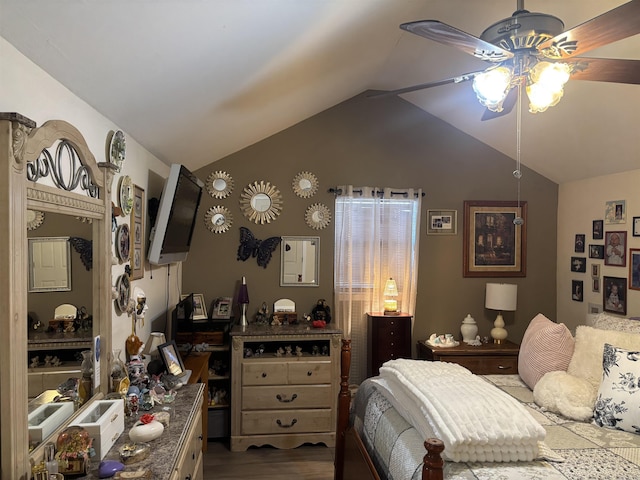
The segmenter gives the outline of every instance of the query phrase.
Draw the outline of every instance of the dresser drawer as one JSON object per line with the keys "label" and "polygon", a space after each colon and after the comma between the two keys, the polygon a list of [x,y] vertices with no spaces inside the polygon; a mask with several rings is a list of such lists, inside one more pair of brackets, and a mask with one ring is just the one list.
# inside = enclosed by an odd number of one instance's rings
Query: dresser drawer
{"label": "dresser drawer", "polygon": [[300,384],[327,384],[331,383],[331,365],[330,361],[317,361],[313,362],[294,362],[288,363],[288,383],[293,385]]}
{"label": "dresser drawer", "polygon": [[272,385],[287,384],[287,368],[282,362],[278,363],[274,363],[261,361],[259,362],[247,362],[242,364],[242,385]]}
{"label": "dresser drawer", "polygon": [[321,432],[328,432],[335,428],[331,420],[332,417],[330,409],[314,409],[310,410],[273,410],[251,411],[243,411],[241,415],[242,419],[241,434],[246,435],[271,434],[287,434]]}
{"label": "dresser drawer", "polygon": [[330,408],[332,404],[332,390],[331,385],[298,385],[294,386],[250,386],[242,388],[242,410],[273,409],[327,408]]}
{"label": "dresser drawer", "polygon": [[497,355],[493,356],[487,355],[482,356],[448,355],[440,358],[441,361],[457,363],[468,369],[472,372],[479,375],[494,374],[518,374],[518,356],[512,356]]}

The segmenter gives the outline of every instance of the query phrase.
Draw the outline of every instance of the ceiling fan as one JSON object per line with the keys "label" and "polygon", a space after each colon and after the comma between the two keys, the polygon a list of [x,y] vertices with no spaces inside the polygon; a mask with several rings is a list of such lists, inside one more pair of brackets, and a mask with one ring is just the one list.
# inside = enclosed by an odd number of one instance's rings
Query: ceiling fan
{"label": "ceiling fan", "polygon": [[593,58],[579,56],[591,50],[640,33],[640,0],[633,0],[564,32],[564,23],[557,17],[542,13],[532,13],[524,9],[524,0],[517,0],[517,9],[511,17],[500,20],[489,27],[478,37],[436,20],[426,20],[403,23],[400,28],[409,32],[461,50],[492,65],[485,70],[466,73],[450,78],[389,91],[378,92],[370,96],[395,95],[453,83],[471,81],[479,101],[488,109],[483,116],[483,120],[503,115],[511,111],[518,98],[516,91],[526,90],[530,103],[529,108],[532,113],[541,112],[558,103],[563,93],[563,86],[569,79],[634,84],[640,84],[640,60]]}

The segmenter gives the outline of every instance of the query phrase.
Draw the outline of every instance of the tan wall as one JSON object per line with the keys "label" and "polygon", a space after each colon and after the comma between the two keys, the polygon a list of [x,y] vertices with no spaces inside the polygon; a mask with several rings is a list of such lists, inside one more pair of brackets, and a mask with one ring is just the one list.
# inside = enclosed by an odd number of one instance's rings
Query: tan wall
{"label": "tan wall", "polygon": [[[640,217],[640,202],[638,198],[638,186],[640,182],[640,169],[620,174],[592,178],[560,185],[559,194],[558,223],[558,255],[557,274],[558,322],[564,322],[572,331],[579,324],[583,323],[590,303],[603,306],[603,287],[602,281],[604,276],[627,278],[629,283],[629,248],[640,249],[640,237],[632,237],[633,217]],[[626,200],[626,220],[625,224],[604,225],[604,232],[613,231],[627,231],[627,265],[623,267],[617,266],[604,266],[604,260],[588,259],[588,251],[583,254],[574,253],[575,234],[586,234],[586,248],[591,244],[605,245],[605,240],[594,240],[592,236],[592,221],[604,219],[606,201]],[[627,290],[627,316],[640,316],[640,292],[636,290]],[[577,273],[570,271],[571,256],[587,257],[587,273]],[[582,280],[584,287],[583,303],[572,300],[571,291],[572,280]],[[600,264],[601,292],[593,292],[591,280],[591,264]]]}
{"label": "tan wall", "polygon": [[[234,296],[243,275],[247,277],[251,303],[249,309],[253,316],[264,300],[270,307],[277,298],[290,298],[296,302],[298,313],[309,312],[318,298],[326,298],[332,306],[333,256],[333,224],[318,233],[305,225],[304,212],[311,203],[322,202],[334,210],[334,196],[326,191],[331,186],[344,184],[401,187],[421,187],[425,192],[420,239],[419,288],[413,341],[435,333],[453,332],[458,335],[461,321],[468,312],[478,320],[481,335],[488,335],[496,312],[484,310],[484,290],[487,278],[462,278],[462,220],[464,200],[516,200],[516,184],[512,174],[516,163],[506,156],[398,98],[372,99],[359,96],[338,105],[267,139],[196,171],[204,182],[212,171],[222,170],[233,176],[235,187],[229,198],[217,200],[206,194],[201,205],[191,252],[183,267],[183,292],[203,293],[209,305],[217,296]],[[505,314],[510,337],[519,342],[530,319],[539,312],[554,317],[556,309],[555,286],[557,184],[524,168],[521,199],[529,201],[527,277],[500,280],[519,284],[518,312]],[[240,226],[247,226],[260,240],[275,235],[321,235],[321,275],[319,288],[279,287],[280,251],[276,251],[267,269],[259,267],[254,258],[242,263],[236,259]],[[275,221],[263,226],[252,224],[243,216],[239,206],[240,193],[251,181],[269,181],[280,189],[283,199],[283,212]],[[426,209],[456,209],[458,213],[458,236],[426,236]],[[207,208],[222,204],[233,213],[233,224],[226,234],[213,234],[206,229],[203,218]],[[310,171],[319,178],[319,192],[310,199],[300,199],[292,192],[292,179],[299,171]]]}

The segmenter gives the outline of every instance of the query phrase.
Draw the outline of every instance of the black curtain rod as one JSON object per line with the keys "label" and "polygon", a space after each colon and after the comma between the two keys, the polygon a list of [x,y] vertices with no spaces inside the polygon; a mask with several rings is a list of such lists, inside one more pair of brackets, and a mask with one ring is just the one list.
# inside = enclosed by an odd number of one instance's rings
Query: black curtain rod
{"label": "black curtain rod", "polygon": [[[332,193],[336,196],[342,195],[342,189],[336,187],[332,187],[328,189],[328,193]],[[377,197],[383,197],[384,193],[384,190],[376,190],[375,193]],[[392,191],[390,195],[400,195],[405,196],[408,194],[405,192],[396,192]],[[363,194],[363,190],[361,189],[353,190],[354,193]],[[424,197],[426,193],[422,192],[421,196]],[[415,194],[416,198],[419,194]]]}

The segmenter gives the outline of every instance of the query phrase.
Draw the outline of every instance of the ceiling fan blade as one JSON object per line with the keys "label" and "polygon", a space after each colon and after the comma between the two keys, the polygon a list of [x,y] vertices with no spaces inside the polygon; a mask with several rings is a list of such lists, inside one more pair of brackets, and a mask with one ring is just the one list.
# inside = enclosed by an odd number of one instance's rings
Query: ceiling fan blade
{"label": "ceiling fan blade", "polygon": [[382,97],[402,94],[443,85],[460,83],[472,80],[477,75],[485,71],[478,71],[463,74],[462,75],[437,81],[424,83],[389,91],[377,91],[366,96],[370,98]]}
{"label": "ceiling fan blade", "polygon": [[424,20],[400,24],[400,28],[404,30],[437,42],[460,49],[466,53],[482,60],[493,62],[502,62],[513,57],[513,53],[449,25],[443,23],[435,20]]}
{"label": "ceiling fan blade", "polygon": [[495,112],[486,108],[480,120],[483,121],[490,120],[496,118],[509,114],[513,109],[517,101],[518,97],[517,92],[517,88],[511,88],[506,97],[503,103],[503,110],[500,112]]}
{"label": "ceiling fan blade", "polygon": [[571,64],[574,69],[570,79],[633,84],[640,84],[640,60],[614,59],[578,57],[564,63]]}
{"label": "ceiling fan blade", "polygon": [[586,53],[591,50],[640,33],[640,0],[633,0],[564,32],[546,41],[536,48],[547,58],[558,59],[567,58]]}

